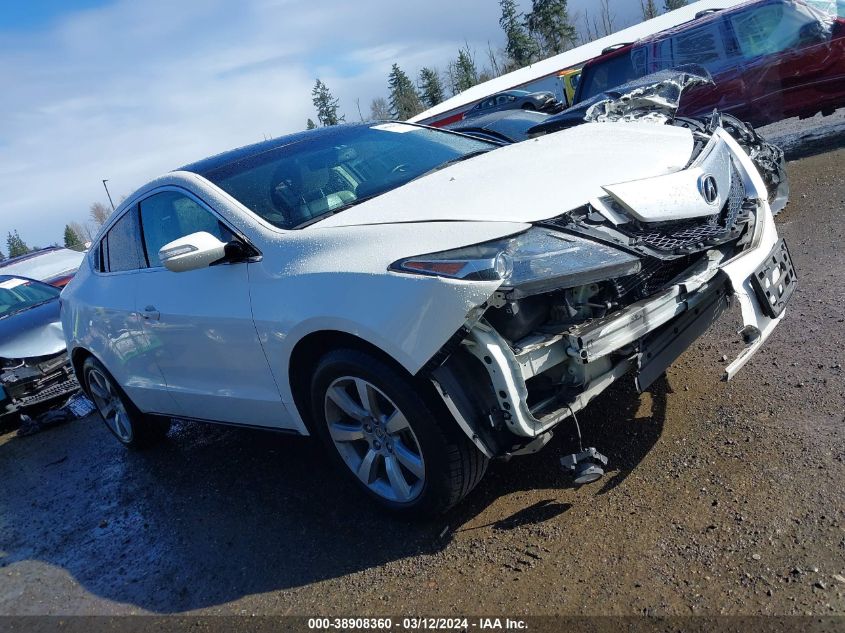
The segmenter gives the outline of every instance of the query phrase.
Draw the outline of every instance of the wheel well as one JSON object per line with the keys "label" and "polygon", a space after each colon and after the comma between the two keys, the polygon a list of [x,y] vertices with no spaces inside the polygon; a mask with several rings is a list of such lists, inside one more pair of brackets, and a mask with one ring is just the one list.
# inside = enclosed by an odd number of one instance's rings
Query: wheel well
{"label": "wheel well", "polygon": [[[345,348],[363,351],[379,358],[396,369],[415,380],[395,359],[376,346],[354,335],[338,331],[318,331],[307,335],[296,344],[291,354],[288,370],[291,389],[295,404],[309,431],[313,431],[310,400],[311,379],[321,358],[330,351]],[[420,380],[420,386],[425,381]]]}
{"label": "wheel well", "polygon": [[83,366],[87,358],[93,356],[89,351],[83,348],[75,348],[71,354],[71,364],[80,386],[87,395],[87,390],[82,373]]}

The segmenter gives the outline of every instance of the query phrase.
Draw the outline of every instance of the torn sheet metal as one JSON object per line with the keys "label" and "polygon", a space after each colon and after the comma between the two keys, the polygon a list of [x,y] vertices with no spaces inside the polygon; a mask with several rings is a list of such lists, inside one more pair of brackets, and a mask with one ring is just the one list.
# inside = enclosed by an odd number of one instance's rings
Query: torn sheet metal
{"label": "torn sheet metal", "polygon": [[664,124],[674,119],[680,105],[680,100],[684,91],[694,86],[713,84],[713,80],[709,72],[702,66],[692,64],[681,66],[672,70],[658,72],[625,84],[585,102],[584,122],[631,121],[635,120]]}

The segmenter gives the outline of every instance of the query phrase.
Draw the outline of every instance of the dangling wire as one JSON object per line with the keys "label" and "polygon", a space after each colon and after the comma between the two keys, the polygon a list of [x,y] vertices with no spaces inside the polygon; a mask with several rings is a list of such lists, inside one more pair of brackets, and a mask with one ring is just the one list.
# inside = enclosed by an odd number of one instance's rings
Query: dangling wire
{"label": "dangling wire", "polygon": [[575,424],[577,435],[579,447],[579,452],[583,452],[582,438],[581,433],[580,426],[574,411],[571,407],[571,405],[567,405],[567,406]]}

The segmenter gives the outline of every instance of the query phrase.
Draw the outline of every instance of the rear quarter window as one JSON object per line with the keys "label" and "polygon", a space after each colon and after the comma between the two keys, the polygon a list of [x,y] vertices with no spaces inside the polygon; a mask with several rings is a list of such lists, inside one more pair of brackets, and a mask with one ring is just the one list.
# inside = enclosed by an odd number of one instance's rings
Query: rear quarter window
{"label": "rear quarter window", "polygon": [[109,230],[104,241],[107,245],[106,256],[109,272],[120,272],[139,269],[147,266],[140,249],[139,233],[135,219],[135,211],[129,211],[124,214]]}

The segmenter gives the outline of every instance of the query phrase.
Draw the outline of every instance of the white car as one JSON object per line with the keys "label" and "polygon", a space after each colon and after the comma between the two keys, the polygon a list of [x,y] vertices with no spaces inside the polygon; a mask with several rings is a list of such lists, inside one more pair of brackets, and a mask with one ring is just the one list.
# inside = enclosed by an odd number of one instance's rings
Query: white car
{"label": "white car", "polygon": [[[747,348],[725,373],[731,377],[765,341],[781,318],[795,281],[784,244],[779,242],[761,175],[735,139],[718,126],[711,134],[678,126],[630,122],[592,123],[503,148],[454,133],[401,123],[374,123],[325,128],[275,139],[215,156],[171,172],[131,194],[102,229],[83,266],[62,295],[62,320],[74,368],[112,433],[128,447],[142,446],[164,437],[172,417],[264,428],[320,437],[339,466],[370,496],[391,510],[426,514],[452,507],[480,481],[489,459],[534,452],[546,443],[554,429],[622,375],[634,374],[643,390],[711,323],[733,296],[741,307]],[[584,482],[601,466],[599,453],[587,451],[569,460]]]}

